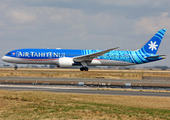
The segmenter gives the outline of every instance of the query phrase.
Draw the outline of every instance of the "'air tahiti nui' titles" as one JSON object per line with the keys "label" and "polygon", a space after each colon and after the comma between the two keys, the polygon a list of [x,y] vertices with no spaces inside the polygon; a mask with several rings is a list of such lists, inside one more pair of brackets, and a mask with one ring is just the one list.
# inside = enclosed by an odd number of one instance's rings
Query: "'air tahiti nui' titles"
{"label": "'air tahiti nui' titles", "polygon": [[56,58],[65,57],[65,53],[51,52],[25,52],[17,51],[16,53],[16,57],[20,57],[18,58],[23,57],[29,57],[27,58],[31,57],[44,58],[45,57],[52,58]]}

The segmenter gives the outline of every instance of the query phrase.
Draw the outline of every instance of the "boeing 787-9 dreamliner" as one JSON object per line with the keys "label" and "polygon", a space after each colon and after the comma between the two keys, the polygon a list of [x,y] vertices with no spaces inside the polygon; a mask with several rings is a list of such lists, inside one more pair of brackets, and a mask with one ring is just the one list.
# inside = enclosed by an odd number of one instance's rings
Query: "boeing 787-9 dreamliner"
{"label": "boeing 787-9 dreamliner", "polygon": [[34,49],[30,48],[24,49],[19,49],[13,50],[9,52],[4,56],[2,58],[3,61],[7,62],[12,63],[15,65],[14,69],[17,70],[17,64],[52,64],[57,65],[57,67],[65,68],[75,66],[83,66],[79,68],[82,71],[88,71],[88,67],[86,66],[124,66],[135,65],[157,61],[163,59],[165,59],[165,55],[158,55],[156,54],[166,30],[167,29],[161,29],[140,49],[133,51],[124,51],[116,50],[118,47],[113,48],[104,50],[100,50],[74,49]]}

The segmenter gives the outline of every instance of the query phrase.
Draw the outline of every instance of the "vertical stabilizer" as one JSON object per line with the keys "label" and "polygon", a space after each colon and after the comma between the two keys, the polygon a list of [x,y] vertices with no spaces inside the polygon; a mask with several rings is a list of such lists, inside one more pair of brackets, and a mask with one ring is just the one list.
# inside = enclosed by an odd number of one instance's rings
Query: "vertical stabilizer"
{"label": "vertical stabilizer", "polygon": [[140,49],[145,53],[152,54],[156,54],[161,42],[164,35],[166,31],[166,29],[160,29],[148,42]]}

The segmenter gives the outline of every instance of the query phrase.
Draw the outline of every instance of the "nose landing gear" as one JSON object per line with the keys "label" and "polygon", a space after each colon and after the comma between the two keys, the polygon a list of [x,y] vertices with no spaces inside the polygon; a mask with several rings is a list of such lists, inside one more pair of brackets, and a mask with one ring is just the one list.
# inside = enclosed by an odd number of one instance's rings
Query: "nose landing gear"
{"label": "nose landing gear", "polygon": [[18,67],[15,63],[14,69],[17,70]]}

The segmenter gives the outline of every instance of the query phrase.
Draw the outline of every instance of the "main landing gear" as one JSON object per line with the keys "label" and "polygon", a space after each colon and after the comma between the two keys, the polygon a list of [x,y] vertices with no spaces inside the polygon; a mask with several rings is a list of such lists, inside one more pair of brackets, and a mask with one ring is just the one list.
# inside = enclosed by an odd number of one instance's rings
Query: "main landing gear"
{"label": "main landing gear", "polygon": [[85,61],[83,61],[81,62],[82,68],[81,66],[80,71],[88,71],[88,67],[86,67],[87,65]]}
{"label": "main landing gear", "polygon": [[80,71],[88,71],[88,67],[82,67],[81,66]]}

